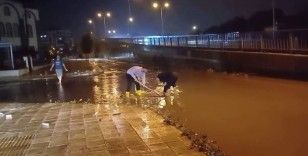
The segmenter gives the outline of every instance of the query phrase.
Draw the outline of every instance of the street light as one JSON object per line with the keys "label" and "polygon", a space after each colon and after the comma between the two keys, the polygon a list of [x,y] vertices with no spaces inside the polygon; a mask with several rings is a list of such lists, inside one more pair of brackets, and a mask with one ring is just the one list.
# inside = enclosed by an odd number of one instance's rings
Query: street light
{"label": "street light", "polygon": [[107,17],[111,17],[111,13],[109,12],[107,12],[106,15]]}
{"label": "street light", "polygon": [[198,28],[198,26],[194,25],[193,27],[192,25],[192,28],[195,32]]}
{"label": "street light", "polygon": [[134,22],[134,18],[133,17],[129,17],[129,22],[132,23]]}
{"label": "street light", "polygon": [[155,2],[152,4],[153,8],[158,9],[156,8],[160,8],[161,14],[161,34],[164,35],[164,22],[163,9],[168,9],[170,7],[170,3],[166,2],[164,4],[160,4],[157,2]]}
{"label": "street light", "polygon": [[106,17],[109,18],[111,18],[111,13],[110,12],[106,12],[102,13],[100,12],[98,13],[97,14],[98,19],[99,18],[103,18],[104,26],[104,36],[106,37],[107,36],[106,33],[107,26],[106,25]]}
{"label": "street light", "polygon": [[116,32],[116,30],[108,30],[108,34],[115,34]]}
{"label": "street light", "polygon": [[165,8],[169,8],[170,6],[170,5],[167,1],[164,5]]}
{"label": "street light", "polygon": [[[92,33],[96,31],[96,29],[95,24],[93,20],[92,19],[88,19],[88,21],[87,21],[89,25],[93,26],[93,32],[92,31],[89,33],[93,34],[95,33]],[[91,29],[91,28],[90,27],[90,29]]]}
{"label": "street light", "polygon": [[153,5],[154,8],[158,8],[159,4],[156,2],[154,2]]}
{"label": "street light", "polygon": [[102,16],[102,14],[101,13],[97,13],[98,18],[101,18]]}

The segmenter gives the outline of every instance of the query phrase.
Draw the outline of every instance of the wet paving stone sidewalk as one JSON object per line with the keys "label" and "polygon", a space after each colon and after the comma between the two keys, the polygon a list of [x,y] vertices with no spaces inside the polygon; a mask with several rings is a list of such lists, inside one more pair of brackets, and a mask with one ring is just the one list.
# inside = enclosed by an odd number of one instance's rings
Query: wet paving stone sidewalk
{"label": "wet paving stone sidewalk", "polygon": [[68,103],[53,103],[37,104],[15,103],[4,103],[0,104],[0,155],[55,155],[59,156],[64,155],[156,155],[204,155],[189,148],[191,142],[186,138],[182,136],[180,131],[173,126],[169,126],[163,123],[163,118],[151,110],[132,105],[93,104],[85,103],[70,102]]}

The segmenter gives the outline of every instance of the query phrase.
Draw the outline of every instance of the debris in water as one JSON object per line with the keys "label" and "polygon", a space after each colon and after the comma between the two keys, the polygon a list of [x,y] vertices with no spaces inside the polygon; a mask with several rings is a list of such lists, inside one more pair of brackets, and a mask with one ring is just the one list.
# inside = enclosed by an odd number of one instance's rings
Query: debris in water
{"label": "debris in water", "polygon": [[49,123],[42,123],[42,127],[45,128],[49,128],[49,126],[50,128]]}
{"label": "debris in water", "polygon": [[119,112],[114,113],[112,114],[113,116],[120,115],[122,114]]}
{"label": "debris in water", "polygon": [[201,152],[204,152],[206,155],[211,156],[224,156],[226,155],[218,146],[216,142],[217,141],[211,140],[205,135],[200,135],[192,131],[187,129],[182,125],[181,125],[173,120],[170,116],[165,116],[164,119],[164,121],[166,124],[175,126],[179,129],[180,129],[182,133],[182,134],[180,135],[185,136],[192,141],[190,148],[191,149],[195,149]]}
{"label": "debris in water", "polygon": [[10,114],[5,116],[6,118],[6,120],[12,120],[12,115]]}

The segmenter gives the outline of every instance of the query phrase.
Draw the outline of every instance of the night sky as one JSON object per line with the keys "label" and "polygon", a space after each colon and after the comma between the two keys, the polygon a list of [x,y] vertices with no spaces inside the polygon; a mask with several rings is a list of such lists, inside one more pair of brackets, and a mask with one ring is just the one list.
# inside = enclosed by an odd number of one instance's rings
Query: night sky
{"label": "night sky", "polygon": [[[32,6],[38,8],[40,11],[41,20],[39,24],[41,30],[52,28],[60,28],[72,30],[72,31],[77,38],[82,35],[89,27],[86,22],[88,18],[93,17],[100,10],[107,10],[112,12],[113,17],[108,22],[109,27],[115,29],[120,33],[127,33],[128,4],[127,0],[31,0],[30,2]],[[169,34],[185,34],[189,33],[193,24],[197,25],[203,29],[222,23],[236,16],[244,16],[246,17],[259,10],[271,9],[271,0],[169,0],[171,6],[167,11],[165,15],[166,25],[166,32]],[[154,35],[160,33],[160,12],[152,8],[152,0],[131,0],[132,6],[132,11],[135,18],[133,29],[133,33],[136,35]],[[308,0],[277,0],[277,7],[283,9],[288,14],[292,14],[308,6]],[[103,29],[99,24],[97,27]]]}

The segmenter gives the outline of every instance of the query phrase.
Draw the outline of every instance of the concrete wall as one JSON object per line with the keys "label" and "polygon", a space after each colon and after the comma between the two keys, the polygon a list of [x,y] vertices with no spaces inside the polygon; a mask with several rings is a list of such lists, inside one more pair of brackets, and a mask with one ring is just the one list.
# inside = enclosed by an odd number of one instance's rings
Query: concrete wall
{"label": "concrete wall", "polygon": [[136,54],[140,56],[155,57],[153,56],[167,57],[177,59],[181,59],[197,61],[203,63],[207,64],[209,68],[212,68],[219,71],[237,72],[252,73],[263,74],[275,76],[294,77],[308,79],[308,55],[267,53],[263,52],[252,52],[232,51],[228,51],[210,50],[199,48],[172,47],[147,46],[143,45],[133,45],[132,47]]}
{"label": "concrete wall", "polygon": [[6,70],[0,71],[0,76],[1,78],[6,77],[17,77],[28,73],[29,70],[27,69],[22,69],[18,70]]}
{"label": "concrete wall", "polygon": [[[10,70],[4,70],[0,71],[0,78],[4,78],[17,77],[24,75],[28,73],[29,73],[29,69],[25,68],[26,69]],[[48,65],[37,66],[33,67],[33,71],[39,70],[43,68],[45,68],[51,66],[50,64],[46,64]]]}

